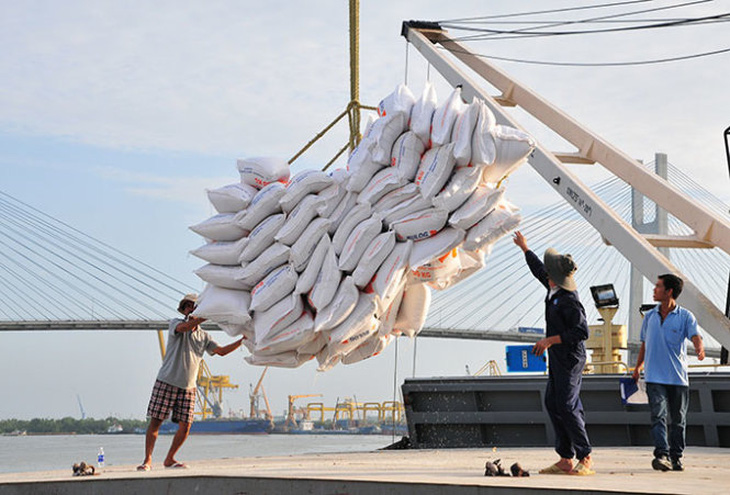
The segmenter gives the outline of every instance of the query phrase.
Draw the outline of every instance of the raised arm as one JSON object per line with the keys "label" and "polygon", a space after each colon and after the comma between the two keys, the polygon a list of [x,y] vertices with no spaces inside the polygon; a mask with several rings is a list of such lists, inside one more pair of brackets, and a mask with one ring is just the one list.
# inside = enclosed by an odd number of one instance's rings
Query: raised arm
{"label": "raised arm", "polygon": [[205,318],[201,318],[189,316],[186,320],[178,324],[175,328],[175,333],[183,333],[191,331],[197,327],[197,326],[205,321]]}
{"label": "raised arm", "polygon": [[528,248],[525,237],[520,231],[516,231],[513,237],[513,241],[524,253],[527,264],[533,275],[544,286],[548,289],[550,288],[548,281],[547,272],[541,260]]}
{"label": "raised arm", "polygon": [[221,346],[216,348],[212,351],[214,355],[215,354],[220,356],[224,356],[239,348],[242,344],[242,342],[245,337],[242,337],[241,339],[225,346]]}

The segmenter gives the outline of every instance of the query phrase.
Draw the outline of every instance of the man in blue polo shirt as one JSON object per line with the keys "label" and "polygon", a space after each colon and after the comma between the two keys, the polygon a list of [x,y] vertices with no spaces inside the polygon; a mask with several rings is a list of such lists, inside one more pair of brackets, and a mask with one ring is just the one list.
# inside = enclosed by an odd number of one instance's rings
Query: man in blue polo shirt
{"label": "man in blue polo shirt", "polygon": [[[660,471],[683,471],[684,467],[681,460],[685,446],[686,415],[689,401],[689,387],[687,367],[687,339],[691,339],[699,360],[703,360],[705,356],[702,338],[697,329],[696,319],[690,311],[679,306],[676,302],[683,288],[683,279],[671,274],[658,276],[652,298],[659,304],[645,315],[641,331],[642,344],[633,374],[634,380],[638,380],[641,367],[644,363],[647,391],[651,412],[651,431],[655,446],[652,467]],[[667,427],[668,419],[671,419],[671,427]]]}

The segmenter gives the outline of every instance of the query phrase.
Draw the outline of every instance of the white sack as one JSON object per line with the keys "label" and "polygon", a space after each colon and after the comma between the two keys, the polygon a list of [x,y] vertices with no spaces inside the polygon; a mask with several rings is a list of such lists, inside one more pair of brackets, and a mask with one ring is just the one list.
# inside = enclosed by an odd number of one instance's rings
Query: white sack
{"label": "white sack", "polygon": [[488,182],[497,182],[508,175],[522,164],[535,147],[535,142],[530,135],[512,127],[507,126],[497,125],[492,130],[496,148],[496,157],[494,163],[490,166],[484,169],[483,181]]}
{"label": "white sack", "polygon": [[413,338],[422,328],[427,316],[431,300],[431,293],[428,287],[422,284],[407,285],[401,304],[393,331],[394,334],[403,334]]}
{"label": "white sack", "polygon": [[363,162],[362,166],[350,175],[350,179],[345,187],[348,192],[358,193],[364,189],[368,184],[375,174],[377,174],[384,166],[371,160]]}
{"label": "white sack", "polygon": [[244,267],[241,273],[241,281],[246,284],[252,287],[256,285],[274,269],[289,261],[289,253],[290,249],[285,245],[278,243],[274,243],[267,248],[258,256]]}
{"label": "white sack", "polygon": [[323,234],[314,251],[306,267],[299,277],[294,292],[298,294],[304,294],[309,292],[313,286],[321,269],[325,256],[331,245],[329,234]]}
{"label": "white sack", "polygon": [[249,313],[250,297],[249,291],[227,289],[208,284],[199,297],[196,307],[192,314],[193,316],[207,319],[215,322],[221,325],[247,325],[251,320]]}
{"label": "white sack", "polygon": [[432,118],[438,103],[435,89],[431,83],[427,81],[422,94],[416,101],[411,111],[410,128],[419,138],[424,144],[430,147]]}
{"label": "white sack", "polygon": [[292,245],[290,255],[290,261],[298,273],[304,271],[322,236],[326,234],[328,230],[330,222],[328,219],[320,218],[315,218],[307,227],[296,242]]}
{"label": "white sack", "polygon": [[482,177],[482,168],[472,167],[457,168],[442,191],[433,199],[433,206],[452,212],[465,203],[470,196],[476,189]]}
{"label": "white sack", "polygon": [[238,258],[248,242],[248,237],[244,237],[237,241],[216,241],[208,243],[190,251],[191,254],[210,263],[221,265],[239,265]]}
{"label": "white sack", "polygon": [[341,351],[334,350],[331,346],[327,345],[320,352],[316,354],[316,358],[319,364],[317,371],[320,372],[324,372],[329,370],[337,364],[338,364],[342,356]]}
{"label": "white sack", "polygon": [[365,294],[360,297],[356,306],[344,321],[331,330],[329,338],[329,346],[348,343],[351,339],[365,328],[372,328],[370,319],[374,317],[377,310],[377,305],[376,298],[372,295]]}
{"label": "white sack", "polygon": [[216,286],[229,289],[246,290],[250,290],[252,286],[239,280],[243,273],[244,267],[240,266],[230,266],[210,264],[206,264],[193,272],[204,281]]}
{"label": "white sack", "polygon": [[242,344],[249,350],[253,349],[253,342],[252,340],[253,336],[252,325],[251,322],[243,325],[237,324],[225,324],[217,323],[220,329],[224,331],[229,337],[243,337]]}
{"label": "white sack", "polygon": [[309,311],[304,310],[298,319],[285,328],[275,333],[271,333],[261,341],[256,343],[256,353],[260,354],[276,352],[277,353],[295,350],[304,344],[314,339],[315,335],[313,331],[313,317]]}
{"label": "white sack", "polygon": [[281,208],[279,202],[285,192],[285,188],[283,184],[276,182],[265,187],[258,192],[247,209],[243,210],[236,215],[236,222],[239,227],[249,231],[255,228],[261,221],[270,216],[281,212]]}
{"label": "white sack", "polygon": [[476,166],[490,165],[494,162],[496,155],[496,148],[492,131],[496,124],[496,120],[492,112],[483,100],[477,100],[479,107],[479,114],[472,138],[472,153],[471,162]]}
{"label": "white sack", "polygon": [[365,130],[361,133],[364,137],[365,136],[369,134],[372,126],[377,118],[378,117],[371,115],[373,114],[367,114],[367,116],[364,123],[364,127],[361,122],[361,127],[365,128],[363,129]]}
{"label": "white sack", "polygon": [[472,155],[472,140],[475,127],[479,116],[480,106],[479,100],[475,98],[472,102],[457,119],[454,125],[451,139],[454,144],[454,148],[453,153],[455,158],[456,166],[465,166],[471,163]]}
{"label": "white sack", "polygon": [[386,336],[392,333],[395,324],[398,311],[401,304],[407,282],[406,279],[409,277],[406,275],[401,286],[389,306],[380,316],[381,324],[378,330],[378,336]]}
{"label": "white sack", "polygon": [[288,213],[294,209],[306,195],[315,194],[320,192],[332,184],[333,180],[331,176],[325,172],[318,170],[311,169],[305,170],[295,175],[289,182],[286,187],[286,192],[280,200],[280,204],[283,210]]}
{"label": "white sack", "polygon": [[296,368],[308,361],[312,359],[312,356],[299,356],[295,350],[272,355],[261,355],[253,354],[244,358],[247,363],[256,366],[269,366],[285,368]]}
{"label": "white sack", "polygon": [[356,267],[363,253],[370,243],[382,230],[382,220],[379,214],[375,214],[374,216],[358,224],[348,237],[343,247],[342,252],[339,257],[339,269],[348,272],[352,272]]}
{"label": "white sack", "polygon": [[392,93],[379,102],[377,112],[380,118],[397,113],[401,113],[408,118],[411,113],[411,109],[415,102],[415,97],[407,86],[400,83]]}
{"label": "white sack", "polygon": [[363,190],[359,194],[357,202],[361,204],[368,204],[373,205],[383,196],[393,190],[398,188],[403,185],[403,181],[397,171],[391,167],[386,167],[375,174]]}
{"label": "white sack", "polygon": [[188,228],[194,232],[208,239],[215,241],[235,241],[240,239],[246,234],[249,229],[245,229],[239,226],[235,221],[236,215],[231,213],[221,213],[209,218],[202,222]]}
{"label": "white sack", "polygon": [[375,141],[362,139],[348,157],[346,169],[351,176],[358,172],[363,166],[372,161],[371,152],[375,145]]}
{"label": "white sack", "polygon": [[281,228],[275,236],[275,240],[290,247],[298,239],[310,223],[317,215],[317,211],[324,203],[323,199],[314,194],[309,194],[301,200],[299,204],[288,214],[285,222]]}
{"label": "white sack", "polygon": [[265,311],[256,311],[253,318],[253,325],[256,343],[264,342],[269,337],[275,335],[295,322],[302,314],[304,307],[302,297],[298,295],[293,294],[283,298]]}
{"label": "white sack", "polygon": [[449,216],[449,212],[445,210],[436,208],[430,208],[409,215],[392,223],[391,227],[395,232],[398,241],[404,241],[408,240],[419,241],[437,234],[446,224]]}
{"label": "white sack", "polygon": [[447,253],[462,243],[466,234],[464,230],[451,227],[447,227],[435,235],[414,244],[410,257],[409,264],[412,268],[416,268]]}
{"label": "white sack", "polygon": [[495,189],[489,186],[484,186],[478,188],[474,191],[466,202],[452,213],[449,219],[449,224],[462,229],[469,229],[486,216],[502,199],[504,195],[504,188],[502,187]]}
{"label": "white sack", "polygon": [[379,333],[370,336],[363,343],[353,350],[341,357],[341,362],[346,365],[353,364],[378,355],[388,346],[394,337],[390,335],[380,335]]}
{"label": "white sack", "polygon": [[499,204],[491,213],[469,230],[464,245],[464,249],[474,251],[481,249],[494,243],[500,238],[516,228],[521,221],[521,215],[508,205]]}
{"label": "white sack", "polygon": [[384,165],[374,161],[372,153],[376,146],[374,141],[364,139],[353,152],[348,162],[348,170],[351,174],[346,186],[347,191],[358,193],[367,185],[370,180]]}
{"label": "white sack", "polygon": [[253,311],[264,311],[283,298],[291,293],[295,287],[297,279],[297,273],[290,264],[285,264],[275,269],[260,282],[251,290],[251,304],[250,309]]}
{"label": "white sack", "polygon": [[428,198],[424,198],[419,192],[416,196],[397,205],[383,213],[384,217],[384,223],[389,227],[396,221],[409,215],[428,208],[432,207],[432,200]]}
{"label": "white sack", "polygon": [[365,287],[370,281],[395,246],[396,240],[394,231],[390,231],[378,235],[370,242],[359,261],[357,266],[352,275],[353,280],[356,285],[361,288]]}
{"label": "white sack", "polygon": [[431,143],[434,147],[442,146],[450,141],[454,124],[461,113],[465,110],[466,106],[461,96],[461,87],[456,87],[447,100],[446,100],[435,109],[432,120]]}
{"label": "white sack", "polygon": [[341,361],[346,355],[352,352],[358,347],[368,340],[369,337],[377,334],[380,322],[376,316],[372,315],[361,322],[352,330],[356,330],[349,338],[344,341],[329,344],[330,352],[330,356],[336,356],[337,361]]}
{"label": "white sack", "polygon": [[331,329],[340,324],[347,317],[357,304],[360,293],[355,285],[352,277],[348,276],[343,279],[338,288],[332,301],[323,308],[318,310],[315,319],[315,324],[314,328],[315,332]]}
{"label": "white sack", "polygon": [[355,207],[357,199],[357,193],[347,193],[343,199],[340,202],[334,211],[329,217],[331,222],[328,231],[329,235],[334,235],[343,221],[348,217],[351,210]]}
{"label": "white sack", "polygon": [[242,182],[260,189],[272,183],[277,182],[287,183],[289,176],[289,166],[287,161],[279,158],[265,157],[250,158],[237,160],[237,166]]}
{"label": "white sack", "polygon": [[284,224],[287,217],[283,214],[276,214],[268,217],[259,223],[251,232],[248,237],[248,241],[239,258],[241,263],[253,260],[257,257],[265,250],[274,243],[275,236]]}
{"label": "white sack", "polygon": [[[461,268],[457,274],[450,279],[450,285],[453,285],[462,281],[476,273],[486,266],[486,258],[491,250],[491,246],[485,246],[484,248],[476,251],[466,251],[461,247],[457,249],[458,255],[460,260]],[[466,245],[466,240],[463,245]]]}
{"label": "white sack", "polygon": [[338,268],[338,261],[332,245],[327,252],[316,280],[309,294],[308,299],[310,305],[318,311],[330,303],[339,287],[342,274]]}
{"label": "white sack", "polygon": [[375,203],[372,208],[375,213],[383,213],[413,198],[419,193],[418,188],[415,184],[409,182],[404,185],[386,194]]}
{"label": "white sack", "polygon": [[404,276],[408,266],[409,258],[413,248],[413,241],[395,243],[396,245],[377,271],[371,283],[366,290],[372,290],[379,300],[378,304],[382,312],[386,310],[394,298],[399,294],[396,292],[402,288],[401,284],[405,281]]}
{"label": "white sack", "polygon": [[398,173],[403,180],[413,181],[416,175],[421,158],[425,151],[425,144],[412,130],[404,133],[396,140],[392,149],[390,164]]}
{"label": "white sack", "polygon": [[329,218],[335,210],[347,193],[346,184],[349,178],[348,172],[344,169],[336,169],[331,175],[333,183],[325,189],[318,193],[318,197],[322,200],[322,204],[318,207],[317,212],[322,218]]}
{"label": "white sack", "polygon": [[433,260],[411,271],[411,276],[423,283],[434,282],[438,285],[438,281],[445,281],[456,275],[461,270],[461,263],[458,254],[458,249],[453,249],[444,255]]}
{"label": "white sack", "polygon": [[398,137],[406,130],[408,116],[400,113],[396,113],[391,115],[379,118],[373,124],[368,133],[362,138],[373,141],[375,144],[371,150],[371,156],[373,161],[382,165],[389,165],[393,146]]}
{"label": "white sack", "polygon": [[371,217],[371,205],[367,204],[359,204],[351,209],[344,218],[339,226],[332,239],[332,244],[337,255],[340,255],[348,238],[355,228],[363,221]]}
{"label": "white sack", "polygon": [[319,332],[315,332],[315,337],[303,344],[299,346],[296,350],[298,354],[303,355],[310,356],[318,354],[328,343],[328,337],[323,333]]}
{"label": "white sack", "polygon": [[218,213],[235,213],[247,207],[255,196],[258,191],[257,189],[249,185],[241,183],[235,183],[213,189],[208,189],[206,192],[211,203]]}
{"label": "white sack", "polygon": [[432,288],[438,290],[445,290],[455,283],[455,279],[461,270],[461,259],[459,255],[459,249],[457,248],[429,263],[419,268],[431,266],[433,268],[432,275],[432,280],[428,281],[427,285]]}
{"label": "white sack", "polygon": [[432,148],[424,154],[419,167],[415,181],[419,188],[423,197],[432,199],[439,193],[450,177],[454,168],[453,142],[446,145]]}

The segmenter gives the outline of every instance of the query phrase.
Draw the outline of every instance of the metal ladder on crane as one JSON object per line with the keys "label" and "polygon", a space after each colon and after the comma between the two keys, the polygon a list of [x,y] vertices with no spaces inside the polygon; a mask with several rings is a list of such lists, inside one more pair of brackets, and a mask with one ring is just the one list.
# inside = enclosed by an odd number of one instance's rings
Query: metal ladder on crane
{"label": "metal ladder on crane", "polygon": [[[552,152],[539,143],[529,160],[530,165],[612,245],[648,279],[652,281],[661,273],[673,273],[683,278],[685,282],[681,303],[694,313],[700,325],[726,348],[730,348],[730,319],[660,252],[656,247],[709,248],[717,247],[730,254],[730,223],[702,206],[695,203],[678,189],[642,167],[639,163],[608,142],[589,130],[536,93],[484,59],[476,55],[465,45],[453,39],[436,22],[404,21],[401,33],[453,87],[462,86],[462,97],[469,102],[474,96],[484,100],[496,117],[497,123],[525,130],[503,107],[518,106],[577,149],[573,152]],[[691,236],[644,235],[637,232],[565,166],[571,163],[600,164],[690,227],[695,233]],[[489,94],[457,65],[458,60],[502,93],[495,97]]]}

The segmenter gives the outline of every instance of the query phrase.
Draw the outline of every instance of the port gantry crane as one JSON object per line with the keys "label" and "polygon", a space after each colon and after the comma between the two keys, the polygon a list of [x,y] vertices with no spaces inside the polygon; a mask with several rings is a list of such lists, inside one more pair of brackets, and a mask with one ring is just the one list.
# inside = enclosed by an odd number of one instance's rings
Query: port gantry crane
{"label": "port gantry crane", "polygon": [[261,416],[261,411],[259,407],[259,398],[262,397],[266,408],[263,413],[264,418],[268,420],[272,428],[274,427],[274,421],[269,402],[263,386],[263,380],[269,367],[267,365],[264,369],[255,387],[253,387],[249,394],[250,402],[250,406],[249,417],[253,419]]}
{"label": "port gantry crane", "polygon": [[[322,394],[303,394],[299,395],[288,395],[288,401],[287,416],[285,424],[285,428],[291,427],[297,429],[298,425],[296,418],[296,412],[294,406],[294,402],[296,399],[310,397],[322,397]],[[305,409],[304,415],[307,416],[307,412]]]}
{"label": "port gantry crane", "polygon": [[[453,87],[461,86],[463,99],[470,101],[474,96],[483,99],[495,115],[497,123],[526,130],[504,107],[519,107],[576,148],[574,152],[553,152],[538,142],[528,163],[612,245],[651,282],[661,273],[674,273],[685,280],[681,303],[694,313],[700,325],[725,348],[730,348],[730,319],[706,297],[698,287],[659,251],[657,247],[694,248],[718,248],[730,254],[730,223],[694,201],[677,188],[647,170],[639,163],[491,63],[471,51],[469,47],[453,39],[438,23],[423,21],[404,21],[401,33]],[[694,231],[694,236],[642,235],[626,222],[568,169],[567,164],[595,164],[599,164],[679,219]],[[493,96],[463,71],[458,60],[500,92],[499,96]],[[632,340],[636,340],[638,329],[630,329]]]}

